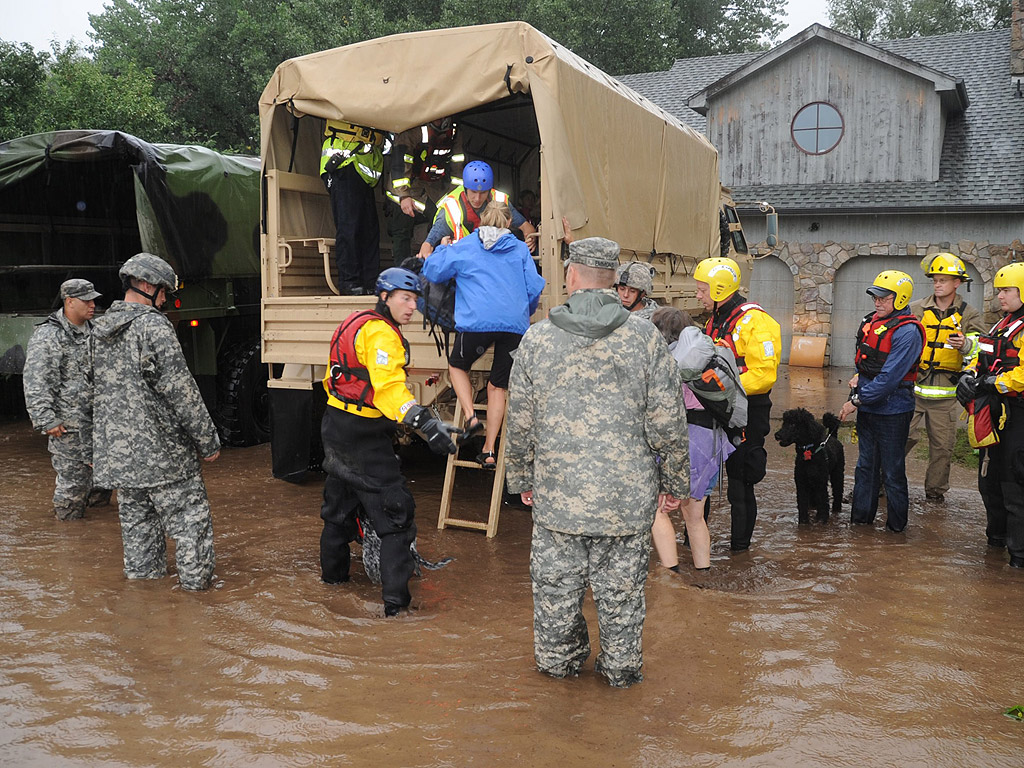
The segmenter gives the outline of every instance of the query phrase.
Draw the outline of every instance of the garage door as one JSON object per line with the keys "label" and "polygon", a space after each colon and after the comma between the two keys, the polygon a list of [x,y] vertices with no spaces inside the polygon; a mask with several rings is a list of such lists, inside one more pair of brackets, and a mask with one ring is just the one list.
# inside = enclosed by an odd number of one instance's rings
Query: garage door
{"label": "garage door", "polygon": [[764,308],[781,325],[782,343],[782,363],[788,363],[792,334],[794,306],[794,278],[790,269],[782,260],[775,256],[768,256],[754,261],[750,283],[750,299]]}
{"label": "garage door", "polygon": [[[881,271],[888,269],[900,270],[910,274],[914,281],[914,292],[911,301],[925,297],[931,293],[931,280],[923,275],[920,267],[921,257],[911,256],[863,256],[852,259],[841,266],[836,273],[832,323],[831,364],[849,366],[853,364],[856,334],[863,317],[873,310],[873,303],[865,291]],[[973,265],[967,264],[968,272],[974,280],[971,292],[961,287],[960,294],[968,303],[983,312],[984,299],[980,275]]]}

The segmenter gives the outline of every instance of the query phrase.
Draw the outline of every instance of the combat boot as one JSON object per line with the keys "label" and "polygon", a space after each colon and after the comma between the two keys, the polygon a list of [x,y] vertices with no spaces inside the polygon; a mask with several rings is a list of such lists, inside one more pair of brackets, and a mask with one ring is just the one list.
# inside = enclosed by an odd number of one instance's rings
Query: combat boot
{"label": "combat boot", "polygon": [[64,521],[82,519],[84,515],[84,505],[78,504],[63,504],[54,506],[53,511],[54,515],[57,520]]}
{"label": "combat boot", "polygon": [[113,490],[95,487],[90,490],[85,506],[90,507],[110,506]]}

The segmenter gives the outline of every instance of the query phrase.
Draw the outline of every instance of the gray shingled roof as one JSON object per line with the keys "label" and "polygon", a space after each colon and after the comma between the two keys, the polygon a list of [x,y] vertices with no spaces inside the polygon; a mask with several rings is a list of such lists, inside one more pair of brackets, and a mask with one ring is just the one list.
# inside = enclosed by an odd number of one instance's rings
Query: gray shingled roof
{"label": "gray shingled roof", "polygon": [[[940,179],[934,182],[892,182],[849,184],[772,185],[733,188],[736,199],[769,199],[780,212],[835,210],[847,212],[882,209],[892,212],[910,209],[921,211],[992,210],[1024,210],[1024,98],[1018,97],[1010,79],[1010,29],[878,42],[878,47],[965,81],[970,104],[965,113],[948,118],[940,164]],[[700,132],[706,132],[706,119],[686,106],[688,98],[762,54],[757,52],[677,60],[668,71],[622,76],[620,80]]]}

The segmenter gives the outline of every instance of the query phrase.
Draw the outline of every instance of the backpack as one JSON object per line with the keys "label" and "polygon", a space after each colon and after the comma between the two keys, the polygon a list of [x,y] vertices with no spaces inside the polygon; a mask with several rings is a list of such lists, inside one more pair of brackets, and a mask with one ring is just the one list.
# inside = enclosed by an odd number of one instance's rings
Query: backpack
{"label": "backpack", "polygon": [[999,396],[994,394],[987,393],[978,396],[967,404],[965,411],[968,423],[967,432],[969,443],[972,448],[982,448],[991,446],[999,443],[999,431],[1004,428],[1007,418],[1006,408]]}
{"label": "backpack", "polygon": [[715,345],[711,338],[694,325],[684,329],[671,351],[684,381],[701,404],[734,442],[741,437],[747,422],[747,399],[739,378],[739,373],[733,353],[729,348]]}
{"label": "backpack", "polygon": [[439,356],[442,350],[448,355],[450,334],[455,330],[455,299],[456,285],[454,277],[443,284],[429,281],[421,274],[419,275],[421,294],[417,301],[417,308],[423,317],[423,328],[428,329],[436,344]]}

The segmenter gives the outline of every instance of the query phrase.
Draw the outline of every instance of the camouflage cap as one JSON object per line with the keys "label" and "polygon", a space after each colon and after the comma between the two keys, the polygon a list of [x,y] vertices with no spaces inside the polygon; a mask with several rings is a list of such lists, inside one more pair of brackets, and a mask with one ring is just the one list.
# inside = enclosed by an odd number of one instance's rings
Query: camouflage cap
{"label": "camouflage cap", "polygon": [[95,290],[93,283],[84,279],[79,279],[70,279],[62,283],[60,287],[60,297],[62,300],[68,298],[76,298],[85,301],[93,300],[103,295]]}
{"label": "camouflage cap", "polygon": [[648,295],[653,291],[653,282],[654,266],[635,261],[620,265],[616,273],[615,285],[622,285],[633,288]]}
{"label": "camouflage cap", "polygon": [[618,265],[618,259],[621,249],[618,243],[602,237],[590,237],[572,242],[569,246],[569,257],[563,262],[563,267],[567,268],[570,263],[576,263],[598,269],[615,270]]}

